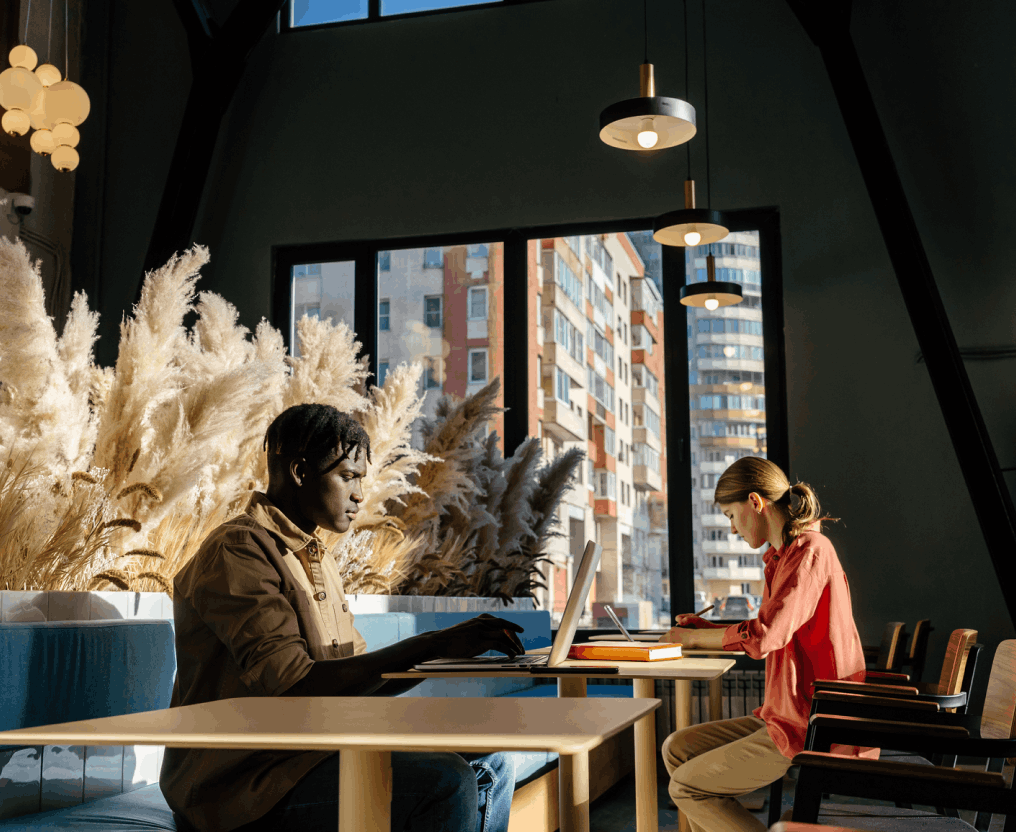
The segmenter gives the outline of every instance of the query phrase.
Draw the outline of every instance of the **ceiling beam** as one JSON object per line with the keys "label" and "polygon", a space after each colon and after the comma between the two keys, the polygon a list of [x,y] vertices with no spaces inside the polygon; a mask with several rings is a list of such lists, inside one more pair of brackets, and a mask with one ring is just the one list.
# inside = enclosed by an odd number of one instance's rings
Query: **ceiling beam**
{"label": "ceiling beam", "polygon": [[[144,263],[144,270],[149,271],[162,266],[174,253],[189,246],[222,121],[245,70],[250,54],[287,0],[241,0],[221,28],[216,25],[201,0],[175,0],[175,5],[187,33],[191,52],[192,81],[153,231]],[[139,276],[136,298],[140,296],[141,280]],[[203,82],[214,77],[215,83]]]}
{"label": "ceiling beam", "polygon": [[1016,585],[1016,512],[998,462],[997,456],[974,394],[915,221],[849,30],[850,0],[786,0],[821,53],[899,285],[995,571],[1012,622],[1016,625],[1016,593],[1009,590]]}

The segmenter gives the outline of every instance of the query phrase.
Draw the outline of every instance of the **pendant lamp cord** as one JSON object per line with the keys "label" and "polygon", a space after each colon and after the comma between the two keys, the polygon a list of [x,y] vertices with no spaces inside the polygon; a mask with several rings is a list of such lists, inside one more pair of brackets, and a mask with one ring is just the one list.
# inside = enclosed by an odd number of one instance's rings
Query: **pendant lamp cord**
{"label": "pendant lamp cord", "polygon": [[648,0],[644,0],[644,63],[648,63],[648,21],[647,4]]}
{"label": "pendant lamp cord", "polygon": [[703,89],[702,100],[702,105],[705,112],[705,204],[706,208],[712,208],[712,188],[709,181],[713,178],[709,175],[709,135],[712,131],[712,124],[709,120],[709,62],[705,44],[705,0],[702,0],[702,85]]}
{"label": "pendant lamp cord", "polygon": [[[688,77],[688,0],[684,0],[683,4],[685,12],[685,101],[692,101],[688,97],[688,88],[689,84]],[[685,157],[688,164],[688,179],[692,179],[692,145],[691,141],[685,141]]]}
{"label": "pendant lamp cord", "polygon": [[31,0],[28,0],[26,12],[25,31],[24,42],[27,46],[27,38],[29,25],[31,6]]}
{"label": "pendant lamp cord", "polygon": [[51,62],[51,47],[52,25],[52,10],[53,0],[50,0],[49,21],[49,30],[47,42],[47,62]]}
{"label": "pendant lamp cord", "polygon": [[69,48],[68,44],[69,40],[69,0],[65,0],[65,66],[64,79],[67,80],[69,73]]}

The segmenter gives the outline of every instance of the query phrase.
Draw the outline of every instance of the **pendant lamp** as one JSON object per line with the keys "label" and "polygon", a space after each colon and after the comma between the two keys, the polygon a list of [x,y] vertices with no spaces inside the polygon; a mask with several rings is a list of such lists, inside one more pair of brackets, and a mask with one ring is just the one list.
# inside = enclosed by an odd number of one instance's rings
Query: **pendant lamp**
{"label": "pendant lamp", "polygon": [[639,71],[640,85],[639,97],[618,102],[607,107],[600,114],[600,138],[605,144],[622,149],[638,151],[653,150],[676,146],[688,141],[696,134],[696,117],[694,107],[684,100],[656,95],[653,66],[648,60],[647,0],[644,0],[644,17],[645,57]]}
{"label": "pendant lamp", "polygon": [[715,258],[711,251],[706,257],[706,267],[707,277],[706,282],[686,284],[682,288],[680,294],[680,302],[686,306],[703,307],[712,312],[722,306],[730,306],[741,302],[743,298],[742,287],[736,283],[715,281]]}
{"label": "pendant lamp", "polygon": [[[729,232],[722,213],[709,208],[711,194],[710,181],[709,132],[707,128],[705,139],[707,208],[697,208],[694,181],[691,177],[691,146],[686,147],[688,174],[684,189],[685,205],[683,209],[670,212],[658,217],[654,223],[654,240],[665,245],[687,247],[713,243],[727,236]],[[706,50],[705,4],[703,0],[702,8],[703,20],[703,61],[704,111],[708,125],[708,84]],[[684,2],[685,68],[686,96],[688,81],[688,35],[687,0]]]}

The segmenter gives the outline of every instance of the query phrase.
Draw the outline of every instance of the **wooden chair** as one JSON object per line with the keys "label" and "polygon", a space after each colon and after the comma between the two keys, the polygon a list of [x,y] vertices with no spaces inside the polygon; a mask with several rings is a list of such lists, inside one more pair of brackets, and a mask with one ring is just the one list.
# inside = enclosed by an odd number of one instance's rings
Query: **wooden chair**
{"label": "wooden chair", "polygon": [[[945,713],[921,722],[864,719],[839,716],[817,716],[812,719],[812,739],[815,750],[803,752],[794,758],[794,763],[801,766],[793,814],[794,821],[816,822],[823,792],[926,805],[943,805],[1005,815],[1004,832],[1016,832],[1016,795],[1011,788],[1012,763],[1007,759],[1016,757],[1016,639],[1001,642],[994,657],[979,729],[965,715]],[[983,759],[1006,759],[1001,773],[848,758],[825,753],[832,742],[872,747],[902,747],[922,755],[960,755]],[[933,828],[942,832],[972,828],[956,818],[940,818],[932,828],[927,826],[928,813],[892,809],[892,829]],[[855,825],[859,828],[889,828],[884,816],[875,825],[850,816],[850,810],[876,808],[839,805],[840,814],[832,815],[838,804],[824,805],[825,819]],[[924,826],[904,823],[907,818],[920,819]]]}
{"label": "wooden chair", "polygon": [[[951,633],[938,684],[909,686],[903,674],[886,674],[883,678],[887,684],[873,684],[865,682],[816,682],[812,703],[811,715],[822,714],[846,715],[874,719],[918,719],[925,714],[936,714],[948,707],[965,713],[967,702],[967,692],[971,690],[979,645],[975,645],[977,630],[961,629]],[[768,820],[770,825],[779,820],[782,804],[783,779],[774,782],[770,787]],[[888,676],[898,676],[897,684],[888,684]],[[910,762],[932,765],[931,761],[910,760]],[[810,750],[811,734],[810,730],[805,748]],[[909,756],[891,752],[886,753],[895,756]],[[949,762],[943,759],[934,761],[940,763]]]}
{"label": "wooden chair", "polygon": [[903,660],[904,646],[906,642],[906,630],[904,622],[889,622],[884,626],[880,644],[876,647],[863,647],[864,655],[867,662],[873,670],[888,671],[895,671]]}

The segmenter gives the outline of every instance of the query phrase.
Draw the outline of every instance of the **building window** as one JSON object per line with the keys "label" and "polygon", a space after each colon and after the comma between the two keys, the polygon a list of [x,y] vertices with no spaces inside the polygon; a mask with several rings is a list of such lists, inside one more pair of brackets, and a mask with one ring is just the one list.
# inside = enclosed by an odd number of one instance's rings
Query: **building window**
{"label": "building window", "polygon": [[467,246],[467,257],[472,258],[488,258],[488,249],[486,245],[480,244],[472,245]]}
{"label": "building window", "polygon": [[379,302],[379,318],[378,327],[380,331],[390,331],[390,300],[386,299]]}
{"label": "building window", "polygon": [[383,387],[389,368],[389,362],[385,361],[383,362],[379,362],[378,369],[377,386]]}
{"label": "building window", "polygon": [[470,287],[468,291],[468,316],[470,320],[486,320],[488,316],[488,296],[487,287],[482,286],[480,287]]}
{"label": "building window", "polygon": [[555,398],[564,403],[570,405],[570,393],[571,381],[569,376],[560,368],[556,368],[555,389]]}
{"label": "building window", "polygon": [[487,360],[488,354],[486,349],[469,350],[469,383],[486,383],[488,375]]}
{"label": "building window", "polygon": [[431,296],[425,298],[424,302],[425,306],[425,326],[432,328],[442,328],[442,296]]}
{"label": "building window", "polygon": [[380,271],[390,271],[391,251],[380,251],[378,254],[378,267]]}
{"label": "building window", "polygon": [[424,387],[428,390],[441,388],[443,380],[442,375],[442,358],[433,356],[424,358],[425,375],[424,373]]}
{"label": "building window", "polygon": [[423,268],[443,268],[443,249],[439,248],[428,248],[424,250]]}
{"label": "building window", "polygon": [[304,314],[309,317],[316,319],[320,319],[320,311],[321,313],[320,305],[314,305],[305,307]]}

